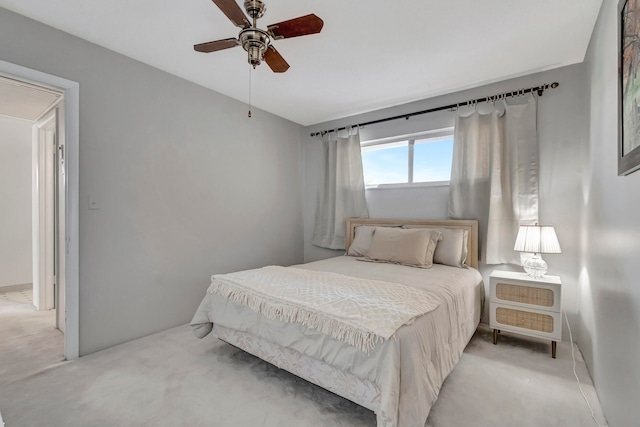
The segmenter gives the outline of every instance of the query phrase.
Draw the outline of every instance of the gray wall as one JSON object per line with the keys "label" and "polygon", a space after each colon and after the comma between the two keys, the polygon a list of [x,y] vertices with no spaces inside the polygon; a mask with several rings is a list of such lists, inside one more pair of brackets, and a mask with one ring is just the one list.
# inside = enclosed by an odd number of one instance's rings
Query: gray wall
{"label": "gray wall", "polygon": [[32,122],[0,116],[0,287],[14,285],[32,283],[32,231],[31,227],[32,213],[31,199],[32,187],[31,179],[32,169]]}
{"label": "gray wall", "polygon": [[[587,143],[587,73],[583,64],[566,67],[409,104],[308,127],[305,132],[304,148],[306,181],[304,213],[305,217],[305,261],[311,261],[339,253],[311,245],[317,190],[323,174],[322,144],[319,139],[309,137],[310,132],[412,112],[494,94],[556,81],[561,85],[556,89],[546,91],[539,101],[540,184],[540,221],[555,226],[563,250],[562,254],[544,256],[549,265],[549,274],[560,275],[564,283],[563,307],[567,312],[572,323],[577,329],[579,260],[580,241],[579,222],[581,203],[582,164]],[[448,199],[448,186],[399,189],[371,189],[366,192],[371,217],[420,218],[442,219],[447,217]],[[362,139],[372,139],[454,126],[455,112],[444,111],[362,128]],[[517,266],[497,265],[487,266],[481,262],[480,269],[487,285],[490,272],[495,268],[508,269],[521,269]],[[569,338],[565,325],[564,339]],[[488,321],[486,305],[484,321]]]}
{"label": "gray wall", "polygon": [[[246,105],[98,46],[0,8],[0,59],[78,82],[80,87],[80,321],[80,351],[83,355],[189,321],[209,283],[211,274],[272,264],[291,264],[303,261],[300,173],[301,126],[256,109],[251,120],[246,117]],[[99,210],[88,210],[90,196],[99,204]]]}
{"label": "gray wall", "polygon": [[637,426],[640,419],[640,358],[640,277],[638,273],[638,261],[640,257],[640,171],[625,177],[617,176],[618,111],[617,40],[619,33],[617,23],[617,0],[605,0],[592,39],[586,61],[589,73],[591,97],[590,108],[590,154],[586,163],[587,172],[581,191],[582,208],[585,214],[582,232],[585,237],[580,265],[580,308],[581,326],[579,332],[580,347],[590,370],[606,415],[612,427]]}

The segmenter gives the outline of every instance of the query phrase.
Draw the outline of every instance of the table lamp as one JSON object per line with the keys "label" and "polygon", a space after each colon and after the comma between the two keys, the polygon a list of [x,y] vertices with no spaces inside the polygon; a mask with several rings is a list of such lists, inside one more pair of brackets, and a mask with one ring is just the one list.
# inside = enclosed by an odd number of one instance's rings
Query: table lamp
{"label": "table lamp", "polygon": [[547,270],[547,265],[540,255],[542,253],[561,253],[561,249],[553,226],[545,226],[534,224],[536,225],[520,225],[514,247],[514,251],[533,253],[534,255],[526,260],[523,266],[525,271],[531,276],[535,278],[540,278],[544,276]]}

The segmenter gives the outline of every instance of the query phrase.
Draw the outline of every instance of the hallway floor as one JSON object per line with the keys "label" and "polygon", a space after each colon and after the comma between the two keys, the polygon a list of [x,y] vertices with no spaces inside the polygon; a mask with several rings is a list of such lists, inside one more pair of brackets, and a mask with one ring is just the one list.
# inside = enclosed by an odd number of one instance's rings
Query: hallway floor
{"label": "hallway floor", "polygon": [[55,310],[37,311],[32,304],[32,289],[11,289],[0,293],[0,357],[0,383],[7,384],[27,375],[34,374],[64,360],[64,350],[63,335],[55,326]]}
{"label": "hallway floor", "polygon": [[6,287],[9,289],[4,291],[0,291],[0,300],[12,302],[22,304],[29,304],[29,305],[33,303],[33,293],[32,289],[28,288],[23,288],[19,289],[16,287],[10,286],[12,287]]}

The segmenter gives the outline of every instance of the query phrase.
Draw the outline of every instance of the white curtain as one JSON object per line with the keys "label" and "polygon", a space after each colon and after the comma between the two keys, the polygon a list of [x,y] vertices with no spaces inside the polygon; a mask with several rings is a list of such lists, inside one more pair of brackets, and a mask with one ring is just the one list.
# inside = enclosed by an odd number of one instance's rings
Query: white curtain
{"label": "white curtain", "polygon": [[538,222],[538,205],[539,161],[537,131],[537,99],[533,94],[523,103],[512,105],[503,103],[490,114],[481,114],[476,111],[467,117],[457,116],[454,133],[454,147],[450,189],[449,217],[459,219],[478,219],[480,223],[480,238],[481,256],[487,264],[520,263],[519,254],[513,250],[519,224]]}
{"label": "white curtain", "polygon": [[345,249],[345,233],[346,217],[369,217],[365,196],[365,190],[359,132],[350,132],[349,136],[342,138],[335,134],[333,141],[328,133],[323,140],[326,156],[324,183],[319,195],[312,243],[318,246],[333,249]]}

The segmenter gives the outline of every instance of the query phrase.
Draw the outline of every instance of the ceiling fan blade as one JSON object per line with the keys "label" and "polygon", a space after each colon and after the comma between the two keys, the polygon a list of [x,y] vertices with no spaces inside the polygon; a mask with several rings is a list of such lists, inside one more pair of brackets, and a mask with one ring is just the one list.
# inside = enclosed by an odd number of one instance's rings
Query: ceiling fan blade
{"label": "ceiling fan blade", "polygon": [[289,65],[274,47],[270,45],[265,52],[264,57],[265,62],[269,65],[273,72],[280,73],[285,72],[289,69]]}
{"label": "ceiling fan blade", "polygon": [[234,38],[225,39],[214,41],[194,45],[194,50],[199,52],[208,53],[212,52],[226,49],[234,47],[240,44],[238,40]]}
{"label": "ceiling fan blade", "polygon": [[235,0],[212,0],[225,15],[231,20],[233,24],[241,28],[247,28],[251,26],[250,22],[244,13]]}
{"label": "ceiling fan blade", "polygon": [[310,14],[305,16],[300,17],[267,26],[268,33],[275,39],[288,38],[312,34],[319,33],[324,25],[323,20],[318,17],[314,14]]}

